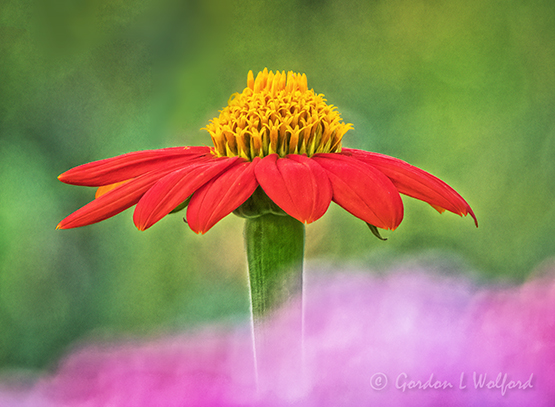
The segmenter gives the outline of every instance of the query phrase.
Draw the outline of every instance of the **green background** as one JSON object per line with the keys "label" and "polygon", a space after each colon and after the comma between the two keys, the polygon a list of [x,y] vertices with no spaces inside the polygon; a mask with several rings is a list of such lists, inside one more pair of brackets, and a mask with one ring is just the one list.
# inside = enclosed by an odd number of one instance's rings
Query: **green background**
{"label": "green background", "polygon": [[345,121],[355,124],[345,137],[343,145],[397,156],[440,177],[457,189],[473,207],[481,226],[476,230],[471,219],[447,213],[441,215],[424,203],[405,198],[405,220],[395,232],[384,232],[388,242],[376,240],[364,223],[333,204],[323,218],[307,227],[306,261],[337,265],[361,264],[368,268],[417,257],[423,261],[445,259],[455,273],[467,273],[487,282],[521,282],[555,253],[555,4],[552,0],[336,1],[234,1],[114,0],[46,1],[4,0],[0,7],[0,368],[28,368],[50,366],[79,339],[107,335],[146,335],[155,332],[188,330],[206,321],[239,320],[249,313],[241,219],[230,215],[203,236],[194,234],[181,220],[182,214],[168,216],[146,232],[136,231],[129,210],[107,221],[83,228],[60,231],[54,227],[63,218],[93,198],[93,189],[65,185],[55,179],[61,172],[83,163],[132,151],[182,145],[210,145],[209,133],[199,130],[225,106],[230,95],[245,88],[247,70],[290,70],[307,73],[309,85],[338,107]]}

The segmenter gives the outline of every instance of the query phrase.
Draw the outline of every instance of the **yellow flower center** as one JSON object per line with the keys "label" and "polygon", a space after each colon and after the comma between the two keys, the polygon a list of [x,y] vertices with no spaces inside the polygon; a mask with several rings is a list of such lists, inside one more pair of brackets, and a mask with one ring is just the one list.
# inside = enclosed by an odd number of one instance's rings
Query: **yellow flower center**
{"label": "yellow flower center", "polygon": [[242,93],[236,93],[231,96],[227,106],[220,112],[219,117],[212,119],[205,129],[210,133],[215,147],[214,152],[218,156],[240,156],[249,160],[275,153],[282,157],[288,154],[304,154],[311,156],[316,153],[341,152],[341,138],[353,125],[343,123],[335,106],[326,104],[324,96],[308,89],[306,75],[281,72],[274,73],[265,69],[254,78],[252,71],[248,73],[247,86]]}

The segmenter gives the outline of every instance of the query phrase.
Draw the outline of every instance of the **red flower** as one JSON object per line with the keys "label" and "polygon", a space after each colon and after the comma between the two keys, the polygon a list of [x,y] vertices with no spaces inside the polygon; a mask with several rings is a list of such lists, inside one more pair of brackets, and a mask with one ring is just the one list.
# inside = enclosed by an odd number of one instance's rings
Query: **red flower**
{"label": "red flower", "polygon": [[263,71],[255,79],[250,71],[247,88],[240,94],[233,95],[227,107],[206,128],[211,134],[215,147],[180,147],[135,152],[78,166],[60,175],[59,179],[67,184],[98,187],[96,199],[62,220],[57,228],[73,228],[102,221],[136,204],[133,219],[139,230],[145,230],[183,204],[187,204],[187,222],[194,232],[204,233],[250,198],[258,187],[284,212],[304,223],[310,223],[320,218],[326,211],[332,200],[355,216],[375,227],[394,230],[403,219],[403,205],[399,192],[427,202],[440,212],[447,210],[462,216],[469,214],[477,221],[472,209],[458,193],[438,178],[401,160],[385,155],[341,147],[341,139],[351,125],[343,123],[335,108],[326,104],[325,99],[307,88],[306,76]]}

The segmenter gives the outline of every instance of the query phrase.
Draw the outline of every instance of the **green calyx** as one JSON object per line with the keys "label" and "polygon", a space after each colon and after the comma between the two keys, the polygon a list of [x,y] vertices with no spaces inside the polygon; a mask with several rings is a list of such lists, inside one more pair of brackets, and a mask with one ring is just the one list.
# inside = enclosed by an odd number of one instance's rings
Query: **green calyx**
{"label": "green calyx", "polygon": [[280,216],[289,216],[269,198],[260,186],[259,186],[251,196],[241,205],[232,212],[236,215],[248,219],[259,217],[268,214]]}

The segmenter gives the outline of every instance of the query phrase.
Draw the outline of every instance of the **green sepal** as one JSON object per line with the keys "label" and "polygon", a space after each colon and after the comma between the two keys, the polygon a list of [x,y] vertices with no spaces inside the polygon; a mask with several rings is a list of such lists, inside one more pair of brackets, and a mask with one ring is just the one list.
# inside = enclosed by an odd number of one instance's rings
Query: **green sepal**
{"label": "green sepal", "polygon": [[256,218],[268,214],[282,216],[289,216],[269,198],[261,187],[259,186],[249,198],[241,205],[233,211],[234,214],[240,217],[248,219]]}
{"label": "green sepal", "polygon": [[191,196],[188,198],[171,211],[170,213],[176,213],[186,208],[188,205],[190,201],[192,196]]}
{"label": "green sepal", "polygon": [[367,222],[366,223],[373,234],[375,236],[379,239],[383,241],[387,241],[388,240],[387,238],[383,238],[380,234],[377,227]]}

